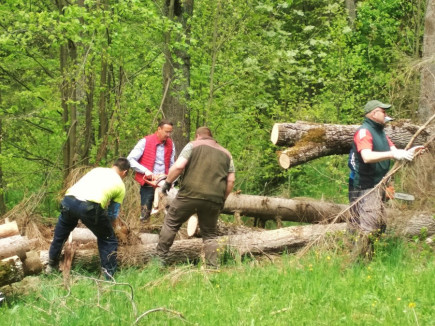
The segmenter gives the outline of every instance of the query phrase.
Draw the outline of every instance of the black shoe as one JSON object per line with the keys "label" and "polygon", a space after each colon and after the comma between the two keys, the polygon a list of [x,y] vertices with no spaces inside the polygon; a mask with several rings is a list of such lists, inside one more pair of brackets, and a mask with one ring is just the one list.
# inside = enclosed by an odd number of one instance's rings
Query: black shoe
{"label": "black shoe", "polygon": [[147,222],[149,219],[150,218],[151,212],[147,207],[148,206],[142,206],[141,210],[140,221],[143,222]]}

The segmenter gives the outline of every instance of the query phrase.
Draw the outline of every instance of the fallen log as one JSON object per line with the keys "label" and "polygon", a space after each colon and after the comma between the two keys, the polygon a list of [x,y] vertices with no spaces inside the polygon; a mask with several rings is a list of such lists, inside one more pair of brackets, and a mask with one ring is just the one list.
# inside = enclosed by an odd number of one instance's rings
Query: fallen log
{"label": "fallen log", "polygon": [[[334,218],[339,213],[347,207],[347,205],[336,204],[308,199],[287,199],[275,197],[269,197],[238,194],[232,193],[227,199],[221,213],[228,214],[238,213],[242,216],[249,216],[259,218],[264,220],[289,221],[305,223],[313,223],[324,222]],[[345,213],[338,222],[345,221],[348,216]]]}
{"label": "fallen log", "polygon": [[[229,250],[235,252],[240,255],[252,254],[257,255],[272,253],[295,252],[312,241],[326,234],[344,231],[347,227],[347,223],[339,223],[335,224],[320,224],[288,227],[275,230],[261,231],[257,231],[241,234],[218,237],[218,242],[222,250]],[[426,236],[432,236],[435,232],[435,221],[431,215],[420,214],[400,223],[390,221],[395,224],[389,224],[389,228],[398,234],[408,237],[412,237],[416,234],[420,234],[424,232]],[[202,247],[202,239],[194,238],[192,239],[175,241],[169,253],[168,260],[171,263],[190,262],[199,260],[201,255]],[[156,244],[143,245],[125,246],[119,248],[118,258],[121,266],[145,265],[156,253]],[[97,250],[77,250],[73,260],[73,264],[79,264],[82,266],[98,266],[99,260]],[[47,262],[48,258],[47,252],[41,252],[41,260]]]}
{"label": "fallen log", "polygon": [[26,236],[15,235],[4,239],[0,239],[0,259],[2,259],[16,255],[17,256],[24,260],[26,256],[26,252],[30,250],[37,243],[37,239],[33,239],[29,240]]}
{"label": "fallen log", "polygon": [[[273,126],[271,134],[271,140],[275,145],[282,146],[288,146],[289,148],[279,153],[279,165],[285,169],[304,163],[323,156],[343,154],[348,154],[350,150],[354,134],[360,125],[345,125],[317,124],[306,122],[298,122],[294,123],[277,123]],[[385,133],[390,137],[397,148],[404,148],[417,130],[419,126],[411,124],[407,122],[396,122],[385,126]],[[420,145],[425,143],[431,136],[433,132],[429,129],[422,131],[415,141],[413,145]]]}
{"label": "fallen log", "polygon": [[16,221],[11,221],[13,222],[7,222],[3,224],[0,225],[0,238],[5,238],[10,237],[15,235],[19,235],[19,231],[18,226]]}
{"label": "fallen log", "polygon": [[[341,223],[332,225],[328,228],[324,225],[311,225],[291,227],[268,231],[258,231],[242,234],[219,237],[218,242],[221,248],[227,247],[229,250],[236,251],[241,255],[250,254],[260,254],[286,251],[293,252],[304,246],[308,242],[327,232],[335,232],[344,230],[347,224]],[[170,251],[167,262],[174,263],[199,260],[202,249],[202,239],[196,238],[186,240],[181,240],[175,241]],[[156,244],[127,246],[119,248],[118,257],[120,265],[128,266],[146,264],[152,257],[156,255]],[[80,264],[81,266],[90,265],[94,265],[99,262],[97,250],[87,249],[89,250],[77,250],[73,260],[73,264]],[[48,261],[48,252],[41,252],[40,259],[46,264]]]}
{"label": "fallen log", "polygon": [[96,242],[97,238],[92,231],[87,228],[77,227],[70,234],[72,241],[83,244],[91,242]]}
{"label": "fallen log", "polygon": [[[226,200],[223,208],[221,214],[237,214],[241,216],[255,217],[263,220],[288,221],[304,223],[314,223],[325,222],[334,218],[339,213],[347,207],[347,205],[338,204],[319,201],[307,198],[301,199],[288,199],[276,197],[269,197],[231,193]],[[173,188],[166,197],[159,200],[163,205],[168,206],[176,196],[178,189]],[[345,213],[338,222],[344,221],[349,217]]]}
{"label": "fallen log", "polygon": [[24,278],[24,274],[23,265],[19,257],[17,256],[13,256],[0,260],[0,286],[2,286],[16,282],[20,281]]}
{"label": "fallen log", "polygon": [[41,261],[39,257],[39,253],[35,251],[31,250],[33,251],[26,252],[26,257],[23,263],[23,268],[25,276],[26,275],[34,275],[39,274],[42,270],[43,267]]}

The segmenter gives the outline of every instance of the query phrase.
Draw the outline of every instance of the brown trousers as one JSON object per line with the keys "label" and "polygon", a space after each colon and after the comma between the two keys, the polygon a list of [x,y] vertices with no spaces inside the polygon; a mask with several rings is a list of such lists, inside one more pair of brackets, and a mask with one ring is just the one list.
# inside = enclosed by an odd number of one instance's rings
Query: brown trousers
{"label": "brown trousers", "polygon": [[217,221],[222,205],[205,200],[189,198],[177,197],[171,204],[166,214],[163,226],[161,230],[157,247],[157,253],[160,258],[165,261],[170,248],[172,245],[176,235],[182,224],[188,220],[190,216],[197,213],[199,226],[203,240],[206,263],[215,267],[218,265],[218,256],[217,251],[218,247],[216,239],[217,237]]}
{"label": "brown trousers", "polygon": [[[368,189],[356,191],[353,195],[354,202],[360,197],[364,197],[351,209],[351,223],[353,227],[362,232],[368,234],[373,232],[378,233],[383,232],[385,228],[385,219],[386,221],[384,202],[383,204],[384,191],[380,189]],[[373,191],[367,195],[366,194],[371,191]]]}

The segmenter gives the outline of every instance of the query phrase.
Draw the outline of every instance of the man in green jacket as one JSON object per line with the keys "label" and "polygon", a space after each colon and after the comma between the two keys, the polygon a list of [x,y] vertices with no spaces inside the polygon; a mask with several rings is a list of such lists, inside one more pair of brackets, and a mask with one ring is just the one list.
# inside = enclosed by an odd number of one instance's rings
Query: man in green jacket
{"label": "man in green jacket", "polygon": [[385,212],[383,201],[385,194],[384,186],[374,190],[373,189],[383,178],[388,173],[390,166],[390,159],[412,161],[415,153],[422,149],[424,146],[416,146],[408,150],[403,150],[397,149],[389,137],[385,134],[384,129],[385,124],[388,120],[386,110],[391,109],[391,104],[386,104],[376,100],[372,100],[367,102],[364,108],[365,118],[362,125],[357,131],[354,136],[352,148],[353,156],[350,161],[355,172],[353,183],[353,189],[349,195],[351,204],[361,197],[364,197],[358,201],[353,208],[351,221],[353,226],[366,234],[376,231],[383,232],[385,229]]}
{"label": "man in green jacket", "polygon": [[165,195],[179,175],[184,171],[182,182],[176,198],[172,202],[167,212],[157,246],[157,253],[161,261],[165,264],[169,250],[173,243],[175,236],[182,224],[188,220],[190,216],[196,213],[204,244],[205,258],[207,264],[213,267],[218,267],[217,241],[217,220],[226,199],[233,189],[235,178],[235,169],[231,154],[228,150],[221,146],[213,139],[210,129],[206,127],[197,128],[195,140],[184,147],[178,159],[170,169],[165,183],[161,191]]}

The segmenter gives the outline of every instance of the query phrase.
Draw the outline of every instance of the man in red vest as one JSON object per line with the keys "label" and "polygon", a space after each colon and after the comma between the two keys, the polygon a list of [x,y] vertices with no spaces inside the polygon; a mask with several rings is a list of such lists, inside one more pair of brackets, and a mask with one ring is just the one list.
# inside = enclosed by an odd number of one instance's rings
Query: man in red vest
{"label": "man in red vest", "polygon": [[141,212],[140,219],[143,223],[149,219],[154,198],[154,188],[145,181],[152,181],[157,179],[163,174],[167,175],[170,167],[173,165],[175,156],[175,145],[170,137],[173,130],[173,123],[167,120],[162,120],[158,125],[157,131],[153,134],[146,136],[139,141],[130,153],[127,158],[131,166],[136,172],[135,179],[141,186],[140,190],[141,204]]}

